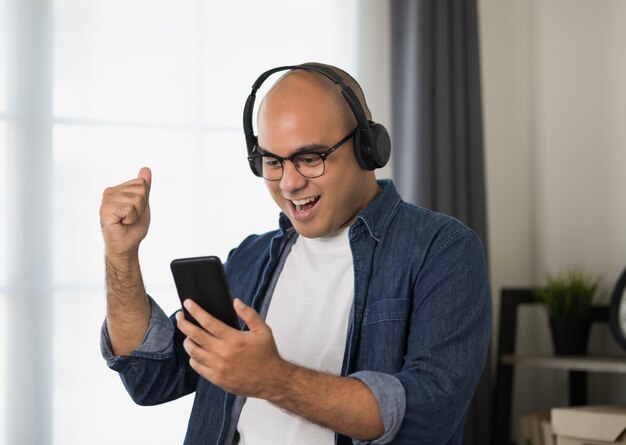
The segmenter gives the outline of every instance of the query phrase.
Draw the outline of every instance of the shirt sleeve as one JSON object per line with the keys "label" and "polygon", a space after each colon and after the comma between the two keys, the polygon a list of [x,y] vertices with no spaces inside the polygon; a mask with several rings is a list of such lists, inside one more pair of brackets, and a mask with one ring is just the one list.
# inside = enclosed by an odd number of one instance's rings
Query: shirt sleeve
{"label": "shirt sleeve", "polygon": [[461,443],[468,408],[486,362],[491,333],[491,302],[486,262],[480,240],[472,230],[464,228],[450,234],[432,246],[431,252],[425,260],[413,285],[413,300],[403,365],[401,370],[393,375],[400,380],[406,391],[406,409],[404,421],[393,442],[429,444]]}
{"label": "shirt sleeve", "polygon": [[367,442],[355,440],[354,445],[381,445],[390,443],[393,440],[401,426],[405,414],[406,404],[406,395],[404,387],[398,378],[392,375],[379,372],[369,371],[361,371],[350,375],[349,377],[355,378],[361,381],[367,385],[373,393],[378,403],[379,409],[384,425],[384,432],[382,436],[375,440]]}
{"label": "shirt sleeve", "polygon": [[[156,302],[148,295],[151,306],[151,315],[149,325],[143,338],[137,349],[131,353],[134,356],[158,359],[162,359],[172,354],[173,348],[174,326],[172,322]],[[117,371],[121,371],[120,366],[128,360],[122,360],[124,356],[117,356],[113,353],[110,341],[106,320],[102,324],[100,345],[102,355],[109,367]]]}

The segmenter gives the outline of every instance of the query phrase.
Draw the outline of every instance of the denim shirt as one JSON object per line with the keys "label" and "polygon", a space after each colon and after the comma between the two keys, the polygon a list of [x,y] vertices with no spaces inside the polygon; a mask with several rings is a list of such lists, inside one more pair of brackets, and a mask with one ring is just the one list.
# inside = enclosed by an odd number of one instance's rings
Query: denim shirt
{"label": "denim shirt", "polygon": [[[362,212],[350,228],[349,234],[354,266],[355,288],[341,375],[358,378],[370,387],[378,402],[385,429],[384,435],[370,444],[460,444],[468,406],[485,363],[491,330],[491,300],[485,259],[481,242],[475,233],[453,218],[405,203],[397,193],[391,181],[378,181],[382,191]],[[232,443],[242,399],[222,390],[197,374],[189,365],[189,359],[182,346],[184,336],[176,327],[174,315],[168,318],[153,301],[153,310],[149,328],[140,346],[128,356],[113,356],[104,323],[103,327],[102,352],[110,367],[119,372],[126,388],[135,402],[142,405],[160,404],[196,391],[185,442],[190,445]],[[251,235],[229,254],[225,267],[233,293],[262,314],[266,311],[277,276],[297,234],[284,214],[280,215],[279,230],[260,235]],[[350,438],[337,434],[335,442],[341,445],[354,443]]]}

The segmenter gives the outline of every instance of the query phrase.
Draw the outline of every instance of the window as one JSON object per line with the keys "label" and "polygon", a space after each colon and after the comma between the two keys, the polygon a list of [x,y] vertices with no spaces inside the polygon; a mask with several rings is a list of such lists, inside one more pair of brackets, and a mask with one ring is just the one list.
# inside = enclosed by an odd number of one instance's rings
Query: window
{"label": "window", "polygon": [[[6,176],[5,172],[6,158],[5,150],[6,140],[5,130],[6,126],[6,79],[5,34],[4,32],[0,32],[0,246],[6,246],[6,218],[3,216],[6,215]],[[0,431],[6,431],[5,420],[6,403],[4,394],[5,383],[5,362],[4,357],[6,357],[5,346],[6,330],[5,313],[6,291],[6,250],[0,247]],[[0,0],[0,23],[5,23],[5,0]],[[0,434],[0,444],[4,445],[4,439],[3,434]]]}
{"label": "window", "polygon": [[[107,369],[98,349],[100,329],[106,311],[103,278],[103,247],[100,233],[98,211],[103,189],[134,177],[144,164],[153,169],[152,225],[140,252],[147,290],[169,314],[179,307],[168,264],[175,258],[215,253],[222,258],[248,234],[275,229],[279,212],[262,183],[248,171],[241,122],[243,107],[252,83],[261,72],[277,65],[317,61],[338,65],[359,77],[359,44],[358,1],[295,2],[286,0],[249,1],[185,0],[174,2],[159,0],[57,0],[53,2],[53,72],[49,80],[53,93],[51,178],[52,182],[52,327],[52,443],[57,445],[123,443],[182,443],[193,396],[158,407],[138,407],[129,399],[116,373]],[[0,32],[0,184],[6,184],[4,168],[7,152],[13,148],[6,146],[5,44]],[[0,327],[10,299],[6,299],[6,250],[0,247]],[[11,332],[0,332],[0,353],[3,358]],[[0,214],[7,215],[5,187],[0,188]],[[0,431],[5,431],[5,403],[0,404]],[[3,377],[10,360],[0,360],[0,383],[4,386]],[[0,234],[6,235],[5,217],[0,218]],[[0,0],[0,19],[5,22],[4,0]]]}
{"label": "window", "polygon": [[[132,404],[116,374],[105,367],[97,347],[104,310],[102,243],[97,220],[102,189],[134,177],[143,164],[153,169],[153,186],[151,194],[152,223],[140,255],[147,290],[169,314],[179,306],[168,264],[174,258],[207,254],[225,255],[248,234],[275,228],[278,212],[261,182],[248,171],[241,125],[242,106],[256,76],[266,69],[288,61],[292,63],[321,59],[354,69],[355,35],[343,35],[340,19],[348,6],[332,1],[311,2],[183,1],[61,0],[55,3],[54,142],[54,265],[55,330],[54,335],[54,444],[109,443],[120,436],[111,426],[124,430],[129,442],[182,443],[193,396],[148,410]],[[325,23],[325,32],[305,32],[314,22]],[[75,351],[81,351],[84,370],[77,373]],[[62,202],[78,203],[70,212]],[[214,169],[215,162],[229,167]],[[168,425],[156,432],[154,425]],[[93,395],[85,402],[84,392]]]}
{"label": "window", "polygon": [[[0,251],[0,358],[0,388],[3,388],[0,392],[0,431],[6,431],[5,422],[5,417],[6,403],[4,395],[4,389],[6,384],[5,377],[5,362],[4,357],[6,357],[5,347],[6,329],[5,313],[6,295],[6,252],[3,247]],[[0,184],[6,184],[5,169],[6,162],[5,149],[5,143],[6,139],[5,132],[5,122],[0,119]],[[6,226],[5,222],[6,218],[0,216],[0,246],[6,246]],[[6,187],[2,186],[0,189],[0,215],[6,215]],[[4,444],[3,437],[0,436],[0,444]],[[4,82],[0,86],[0,91],[3,91]]]}

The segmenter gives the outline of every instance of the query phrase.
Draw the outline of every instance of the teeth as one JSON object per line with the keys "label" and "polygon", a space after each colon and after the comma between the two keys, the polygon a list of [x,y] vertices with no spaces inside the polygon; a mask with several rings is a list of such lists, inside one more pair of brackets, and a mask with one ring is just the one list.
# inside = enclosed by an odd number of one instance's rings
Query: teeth
{"label": "teeth", "polygon": [[303,206],[308,203],[314,201],[318,199],[317,195],[316,197],[309,197],[298,200],[291,200],[292,202],[295,206],[297,211],[301,211]]}
{"label": "teeth", "polygon": [[317,197],[308,197],[303,199],[297,200],[292,200],[293,204],[297,206],[299,205],[300,206],[304,205],[317,199]]}

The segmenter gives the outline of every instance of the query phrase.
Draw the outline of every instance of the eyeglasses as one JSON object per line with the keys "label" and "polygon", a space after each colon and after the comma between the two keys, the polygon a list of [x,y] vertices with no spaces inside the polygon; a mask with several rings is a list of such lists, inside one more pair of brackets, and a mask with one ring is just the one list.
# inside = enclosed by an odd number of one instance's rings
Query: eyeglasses
{"label": "eyeglasses", "polygon": [[316,150],[307,150],[298,152],[286,157],[282,157],[266,151],[248,156],[248,161],[253,164],[257,172],[261,173],[263,178],[270,181],[278,181],[282,178],[284,170],[284,162],[288,160],[292,162],[298,172],[303,176],[307,178],[316,178],[324,174],[325,170],[325,159],[355,135],[357,128],[353,131],[327,150],[322,151]]}

